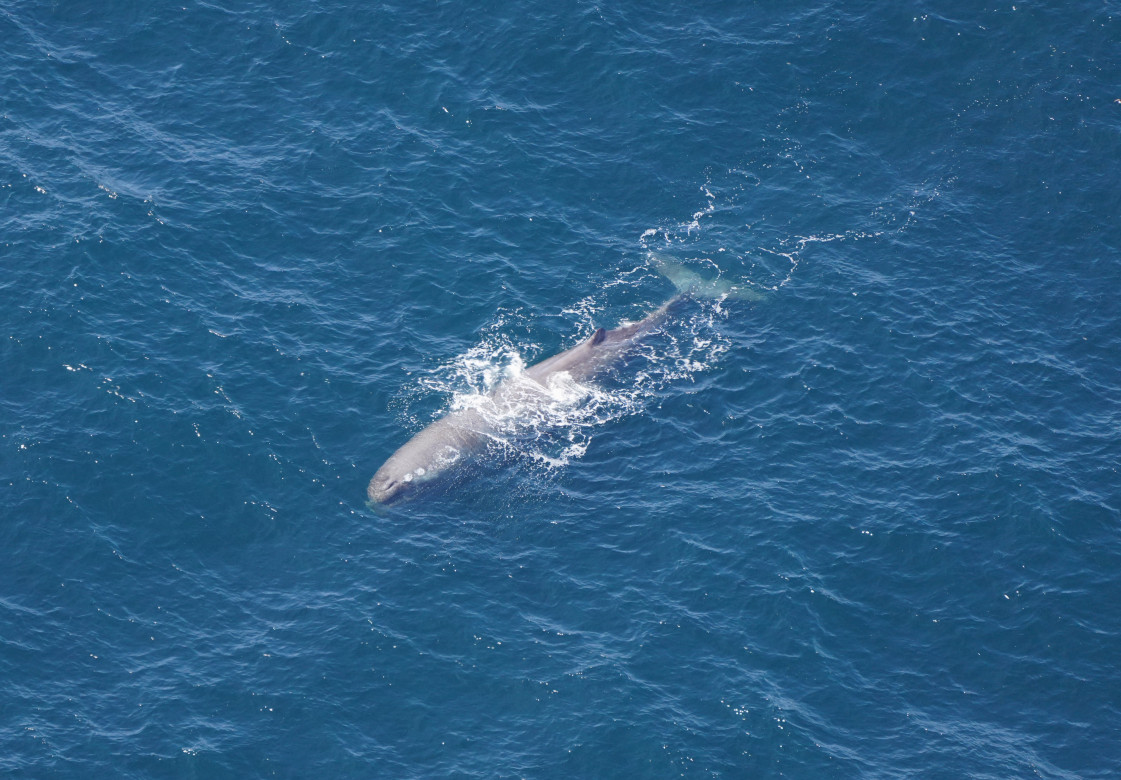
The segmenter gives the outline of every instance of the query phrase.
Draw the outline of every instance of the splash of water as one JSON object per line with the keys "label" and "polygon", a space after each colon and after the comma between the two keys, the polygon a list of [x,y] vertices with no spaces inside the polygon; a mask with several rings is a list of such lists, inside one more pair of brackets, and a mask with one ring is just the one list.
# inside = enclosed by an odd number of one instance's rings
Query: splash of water
{"label": "splash of water", "polygon": [[[716,365],[729,345],[716,326],[723,314],[716,305],[698,303],[689,307],[682,318],[637,347],[620,368],[600,381],[578,381],[563,372],[550,376],[543,385],[526,376],[527,367],[535,360],[526,356],[543,356],[539,346],[531,342],[515,343],[502,332],[491,331],[465,352],[432,368],[417,379],[414,399],[435,394],[448,399],[434,418],[450,412],[471,409],[486,421],[490,454],[533,464],[545,470],[557,470],[584,455],[596,432],[612,421],[642,412],[651,400],[673,383],[694,381],[696,376]],[[603,313],[586,302],[573,310],[586,317],[583,333],[572,340],[574,344],[587,337],[592,325]]]}

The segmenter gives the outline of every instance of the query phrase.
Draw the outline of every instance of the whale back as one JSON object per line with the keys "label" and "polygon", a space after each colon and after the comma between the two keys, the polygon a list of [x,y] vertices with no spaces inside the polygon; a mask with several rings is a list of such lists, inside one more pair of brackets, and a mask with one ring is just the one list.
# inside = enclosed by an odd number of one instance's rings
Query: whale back
{"label": "whale back", "polygon": [[546,383],[549,377],[556,373],[565,372],[578,381],[594,378],[598,373],[609,368],[644,338],[662,325],[673,305],[683,299],[679,296],[667,302],[640,321],[610,330],[599,328],[588,339],[569,349],[536,364],[526,370],[525,375],[542,384]]}
{"label": "whale back", "polygon": [[561,372],[567,372],[576,379],[583,379],[588,377],[599,363],[608,358],[603,347],[607,334],[605,329],[599,328],[591,337],[577,345],[532,366],[525,371],[525,376],[541,384],[545,384],[551,375]]}

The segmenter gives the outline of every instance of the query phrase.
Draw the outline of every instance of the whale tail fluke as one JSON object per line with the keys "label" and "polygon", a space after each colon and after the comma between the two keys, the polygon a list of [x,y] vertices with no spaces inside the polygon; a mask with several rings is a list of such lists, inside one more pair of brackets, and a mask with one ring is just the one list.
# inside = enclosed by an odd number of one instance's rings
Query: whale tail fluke
{"label": "whale tail fluke", "polygon": [[762,300],[765,296],[759,291],[744,283],[736,283],[719,278],[707,279],[678,261],[664,255],[651,252],[650,263],[658,272],[672,282],[681,295],[689,295],[701,298],[724,299],[734,299],[754,301]]}

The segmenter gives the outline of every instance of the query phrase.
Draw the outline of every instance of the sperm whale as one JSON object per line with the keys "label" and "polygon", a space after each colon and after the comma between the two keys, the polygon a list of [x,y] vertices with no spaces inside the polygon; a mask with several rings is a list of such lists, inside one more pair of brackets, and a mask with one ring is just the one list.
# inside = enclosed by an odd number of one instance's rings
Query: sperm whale
{"label": "sperm whale", "polygon": [[[531,366],[515,381],[502,382],[491,392],[491,398],[498,407],[531,410],[535,403],[547,403],[549,382],[562,373],[575,382],[593,381],[609,370],[665,323],[680,301],[690,296],[759,298],[755,291],[720,280],[707,280],[679,263],[654,255],[650,260],[655,268],[675,284],[677,294],[636,323],[625,324],[610,330],[599,328],[590,337],[573,347]],[[390,504],[404,499],[420,486],[441,476],[461,463],[466,456],[481,449],[494,434],[493,423],[477,409],[469,408],[452,411],[423,429],[393,453],[377,471],[368,484],[367,497],[372,504]]]}

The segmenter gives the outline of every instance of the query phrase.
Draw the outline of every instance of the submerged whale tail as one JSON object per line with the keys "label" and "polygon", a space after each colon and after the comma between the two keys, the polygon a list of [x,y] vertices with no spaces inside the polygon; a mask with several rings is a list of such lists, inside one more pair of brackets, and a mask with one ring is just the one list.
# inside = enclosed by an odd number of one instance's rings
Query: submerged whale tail
{"label": "submerged whale tail", "polygon": [[707,279],[681,263],[664,255],[651,253],[650,262],[656,270],[674,284],[680,294],[703,298],[724,299],[735,299],[757,301],[765,298],[762,293],[744,284],[738,284],[718,278],[714,279]]}

